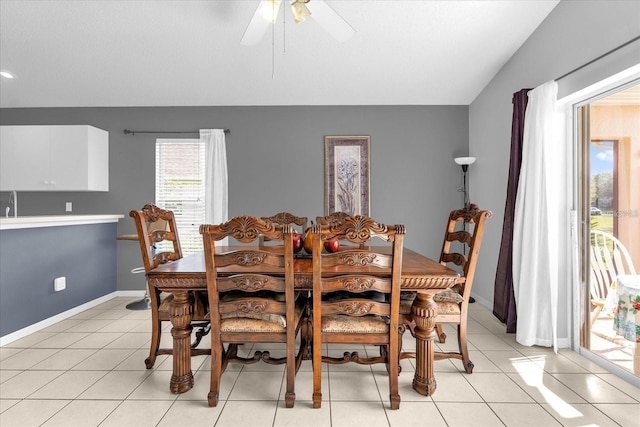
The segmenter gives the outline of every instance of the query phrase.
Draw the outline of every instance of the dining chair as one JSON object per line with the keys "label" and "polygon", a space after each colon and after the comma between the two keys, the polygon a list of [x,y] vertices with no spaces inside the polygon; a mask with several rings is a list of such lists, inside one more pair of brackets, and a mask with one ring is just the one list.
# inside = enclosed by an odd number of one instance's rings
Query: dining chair
{"label": "dining chair", "polygon": [[[337,364],[352,362],[368,365],[376,363],[385,363],[388,371],[391,409],[398,409],[400,404],[398,384],[399,366],[399,305],[403,242],[405,228],[401,225],[387,226],[365,216],[349,216],[339,224],[324,226],[316,223],[312,228],[313,303],[312,317],[313,408],[321,407],[322,395],[321,377],[322,363]],[[380,347],[380,356],[363,357],[357,352],[345,352],[343,357],[334,357],[322,352],[325,343],[334,344],[372,345]],[[322,253],[324,240],[337,237],[355,244],[343,247],[336,253]],[[372,238],[379,238],[383,246],[365,246],[361,248],[359,244],[370,243]]]}
{"label": "dining chair", "polygon": [[[308,217],[299,217],[292,214],[288,212],[281,212],[269,217],[260,217],[264,220],[270,221],[277,225],[286,225],[290,224],[298,226],[300,228],[294,228],[294,232],[299,234],[303,236],[308,227]],[[259,244],[262,245],[266,241],[265,236],[260,236]]]}
{"label": "dining chair", "polygon": [[[326,216],[316,216],[316,223],[322,226],[328,227],[334,225],[332,226],[338,225],[345,221],[345,219],[349,218],[351,215],[345,212],[340,211],[334,212]],[[363,243],[358,246],[363,248],[364,244]],[[342,241],[341,244],[345,244]],[[343,238],[339,240],[344,240]]]}
{"label": "dining chair", "polygon": [[[216,406],[218,402],[221,377],[229,362],[251,364],[261,361],[271,364],[286,364],[286,385],[285,404],[287,408],[293,407],[295,401],[294,378],[307,351],[308,323],[307,300],[303,294],[294,290],[293,248],[292,225],[279,225],[251,216],[237,216],[220,225],[201,225],[200,229],[203,239],[211,324],[211,382],[208,397],[209,406]],[[244,357],[238,353],[238,345],[253,342],[255,347],[267,343],[285,343],[285,353],[284,357],[272,357],[269,351],[255,351],[254,356]],[[216,247],[215,242],[227,237],[233,238],[239,246],[225,247]],[[257,244],[261,235],[271,240],[281,242],[281,245],[261,246]],[[225,267],[240,266],[242,273],[228,275],[224,274]],[[299,347],[296,352],[296,336],[301,335]]]}
{"label": "dining chair", "polygon": [[[481,210],[474,204],[468,204],[462,209],[451,211],[448,219],[439,260],[442,265],[454,264],[461,272],[461,276],[451,289],[435,294],[433,299],[438,308],[436,320],[436,329],[442,343],[447,336],[442,332],[442,323],[451,323],[457,325],[458,344],[459,352],[435,352],[434,360],[453,358],[462,360],[465,371],[471,375],[474,366],[469,358],[467,346],[467,329],[468,307],[478,257],[486,221],[493,214],[487,210]],[[403,327],[401,333],[408,328],[413,335],[415,324],[411,312],[411,299],[402,298],[401,310]],[[415,356],[415,352],[402,352],[401,359]]]}
{"label": "dining chair", "polygon": [[334,212],[326,216],[316,216],[316,223],[323,226],[328,226],[338,224],[342,222],[351,215],[345,212],[337,211],[339,212]]}
{"label": "dining chair", "polygon": [[[141,210],[131,210],[129,214],[134,220],[143,261],[145,273],[162,264],[183,258],[174,212],[147,203]],[[151,304],[152,331],[149,356],[145,361],[146,368],[151,369],[154,365],[158,355],[172,355],[172,348],[160,348],[162,328],[162,322],[170,322],[169,306],[174,296],[170,294],[165,296],[155,288],[148,287],[148,292]],[[193,355],[209,354],[209,349],[196,349],[202,337],[207,334],[209,324],[206,307],[207,303],[206,296],[198,292],[193,292],[193,298],[195,303],[191,326],[197,328],[195,341],[191,344]]]}
{"label": "dining chair", "polygon": [[612,290],[612,286],[618,275],[635,275],[636,271],[631,257],[628,251],[621,241],[609,233],[599,230],[590,230],[590,289],[591,303],[593,307],[590,322],[593,325],[604,308],[607,297]]}

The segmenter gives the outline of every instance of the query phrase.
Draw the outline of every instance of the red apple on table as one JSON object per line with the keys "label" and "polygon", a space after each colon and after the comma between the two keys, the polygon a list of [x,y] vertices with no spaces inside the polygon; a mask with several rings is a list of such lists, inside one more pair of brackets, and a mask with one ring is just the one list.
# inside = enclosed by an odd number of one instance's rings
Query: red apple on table
{"label": "red apple on table", "polygon": [[329,239],[324,242],[324,247],[327,251],[328,252],[333,253],[338,251],[340,247],[340,243],[339,238],[335,237],[330,239]]}
{"label": "red apple on table", "polygon": [[303,242],[302,235],[298,233],[294,233],[293,236],[293,250],[296,254],[298,252],[302,249],[303,245]]}

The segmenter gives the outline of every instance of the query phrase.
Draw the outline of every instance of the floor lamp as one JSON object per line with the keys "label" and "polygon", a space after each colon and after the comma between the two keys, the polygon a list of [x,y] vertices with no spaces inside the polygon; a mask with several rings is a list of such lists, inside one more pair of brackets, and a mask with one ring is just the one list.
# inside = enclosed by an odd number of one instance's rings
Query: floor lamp
{"label": "floor lamp", "polygon": [[454,159],[455,163],[461,166],[463,173],[463,186],[461,190],[459,190],[463,192],[463,207],[467,206],[470,203],[468,187],[467,181],[468,167],[475,162],[476,158],[474,157],[458,157]]}
{"label": "floor lamp", "polygon": [[[463,194],[463,208],[470,204],[467,176],[468,176],[468,167],[475,162],[476,158],[474,157],[458,157],[454,159],[455,163],[461,166],[463,174],[463,186],[461,190],[460,190]],[[469,303],[475,302],[474,298],[470,296],[469,299]],[[466,231],[466,222],[463,227]]]}

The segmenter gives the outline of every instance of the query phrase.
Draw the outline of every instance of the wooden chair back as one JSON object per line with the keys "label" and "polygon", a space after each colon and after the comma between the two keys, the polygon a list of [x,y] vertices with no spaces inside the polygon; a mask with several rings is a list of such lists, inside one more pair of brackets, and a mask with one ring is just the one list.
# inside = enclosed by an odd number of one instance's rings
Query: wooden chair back
{"label": "wooden chair back", "polygon": [[316,216],[316,223],[322,226],[327,226],[339,224],[343,222],[347,218],[350,216],[348,213],[338,211],[326,216]]}
{"label": "wooden chair back", "polygon": [[[201,225],[200,229],[203,239],[211,324],[211,386],[208,398],[210,406],[217,406],[221,375],[229,362],[254,363],[259,360],[272,364],[286,363],[287,376],[286,407],[292,407],[295,401],[294,384],[295,373],[299,368],[306,345],[304,338],[296,355],[296,337],[305,322],[305,303],[294,290],[293,249],[293,234],[291,225],[278,225],[260,218],[248,216],[240,216],[218,225]],[[237,353],[238,345],[245,343],[285,343],[286,357],[272,358],[268,352],[257,351],[253,357],[245,358]],[[237,246],[226,248],[217,248],[215,242],[228,237],[235,239]],[[257,244],[261,236],[281,244],[272,246],[261,246]],[[230,275],[225,273],[225,269],[230,267],[243,272]]]}
{"label": "wooden chair back", "polygon": [[[281,212],[269,217],[261,217],[261,219],[272,222],[277,225],[295,225],[299,228],[293,228],[293,232],[303,235],[308,227],[308,217],[299,217],[292,214],[288,212]],[[259,243],[262,244],[266,241],[265,236],[260,236],[260,240]]]}
{"label": "wooden chair back", "polygon": [[[131,210],[129,214],[135,222],[145,273],[162,264],[183,258],[174,212],[147,203],[141,210]],[[155,287],[149,287],[148,292],[151,308],[152,328],[149,357],[144,361],[148,370],[152,368],[158,355],[172,354],[172,347],[161,348],[162,322],[170,322],[169,306],[173,299],[173,295],[163,296]],[[200,292],[192,292],[191,296],[194,301],[194,309],[191,326],[200,328],[196,333],[196,338],[191,345],[193,355],[209,354],[208,349],[196,349],[202,338],[208,332],[207,307],[206,299]]]}
{"label": "wooden chair back", "polygon": [[[466,373],[472,374],[474,365],[469,357],[467,341],[467,329],[468,309],[475,272],[486,221],[493,214],[487,210],[480,210],[475,204],[468,204],[462,209],[452,211],[448,219],[439,260],[442,265],[453,264],[461,270],[461,276],[452,289],[435,294],[433,299],[438,306],[435,329],[441,343],[445,342],[446,336],[442,328],[442,323],[450,323],[457,324],[458,346],[458,351],[450,351],[436,352],[434,356],[435,360],[453,358],[461,360]],[[411,314],[405,317],[404,323],[409,329],[413,328]],[[401,357],[416,357],[413,352],[402,353]]]}
{"label": "wooden chair back", "polygon": [[[323,227],[329,227],[339,225],[343,223],[348,217],[352,216],[345,212],[338,211],[326,216],[316,216],[316,223]],[[364,243],[361,243],[357,246],[361,248],[364,247]],[[342,240],[344,244],[344,239],[339,239]]]}
{"label": "wooden chair back", "polygon": [[441,264],[446,265],[451,263],[461,268],[461,278],[459,282],[462,288],[459,292],[465,301],[469,300],[482,239],[487,218],[491,217],[492,213],[487,210],[481,210],[474,204],[470,204],[462,209],[451,211],[448,219],[439,260]]}
{"label": "wooden chair back", "polygon": [[[147,272],[160,265],[170,261],[174,261],[183,257],[179,239],[175,217],[172,211],[162,209],[155,205],[151,204],[147,204],[140,210],[132,210],[129,214],[135,221],[137,232],[145,270]],[[165,247],[163,244],[163,250],[157,250],[162,242],[169,242]]]}
{"label": "wooden chair back", "polygon": [[[399,372],[399,320],[400,286],[404,230],[402,225],[387,226],[365,216],[349,216],[339,223],[324,225],[317,224],[312,227],[313,239],[312,261],[313,269],[313,362],[314,380],[313,407],[321,406],[321,362],[332,363],[354,362],[364,364],[387,363],[390,383],[390,404],[392,409],[398,409],[400,400],[397,379]],[[361,357],[358,352],[346,353],[341,359],[322,355],[322,343],[359,344],[368,344],[380,346],[382,354],[378,357]],[[336,253],[323,253],[324,240],[336,237],[356,245],[343,247]],[[377,246],[366,246],[374,243],[383,245],[384,250]]]}

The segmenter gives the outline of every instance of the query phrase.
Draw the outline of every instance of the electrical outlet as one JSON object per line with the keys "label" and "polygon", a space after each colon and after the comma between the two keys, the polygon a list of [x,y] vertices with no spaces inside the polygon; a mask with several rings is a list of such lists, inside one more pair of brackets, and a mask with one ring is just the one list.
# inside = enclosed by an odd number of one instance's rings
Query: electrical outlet
{"label": "electrical outlet", "polygon": [[59,277],[54,279],[54,291],[57,292],[61,291],[65,289],[66,289],[66,277],[62,276],[64,277]]}
{"label": "electrical outlet", "polygon": [[65,211],[68,212],[72,212],[72,202],[66,202]]}

